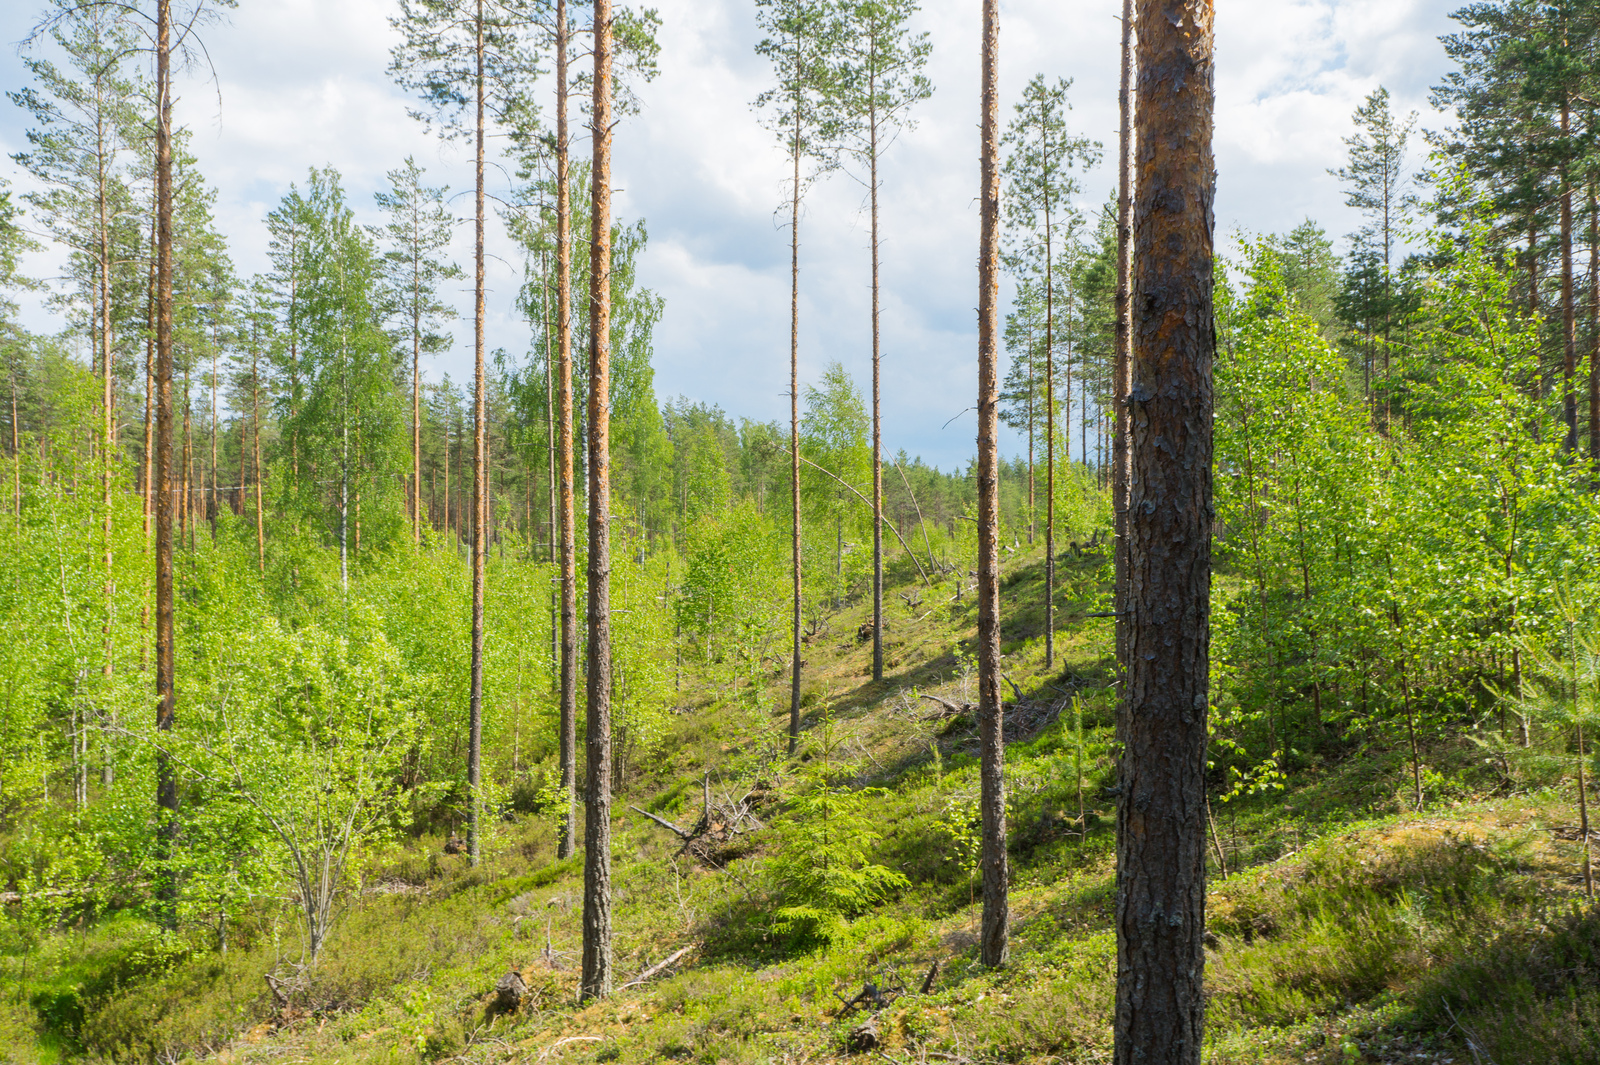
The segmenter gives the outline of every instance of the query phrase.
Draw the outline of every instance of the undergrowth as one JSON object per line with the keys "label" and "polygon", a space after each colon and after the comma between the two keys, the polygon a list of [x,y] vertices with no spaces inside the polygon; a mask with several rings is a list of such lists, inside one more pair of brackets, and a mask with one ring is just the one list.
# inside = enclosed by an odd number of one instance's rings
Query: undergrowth
{"label": "undergrowth", "polygon": [[[969,697],[972,601],[953,597],[890,615],[890,677],[877,686],[865,677],[869,647],[851,639],[810,650],[806,742],[797,761],[773,753],[783,720],[690,679],[660,752],[630,774],[614,828],[616,969],[621,984],[682,947],[691,953],[668,974],[587,1007],[575,1004],[582,896],[582,858],[556,862],[554,825],[535,803],[518,802],[477,869],[442,851],[442,834],[417,834],[358,885],[316,965],[304,966],[295,921],[270,898],[229,929],[166,933],[133,911],[104,914],[34,937],[11,920],[0,957],[0,1062],[312,1061],[323,1062],[465,1061],[784,1062],[841,1060],[861,1013],[842,1006],[869,982],[893,1000],[878,1016],[883,1055],[896,1061],[1108,1062],[1115,986],[1114,750],[1108,622],[1082,617],[1104,603],[1105,558],[1063,555],[1060,660],[1047,670],[1030,606],[1018,605],[1004,668],[1017,689],[1053,711],[1019,725],[1007,749],[1013,878],[1012,963],[998,972],[977,965],[978,754],[970,720],[920,696]],[[1431,805],[1416,811],[1405,800],[1409,753],[1375,739],[1304,753],[1285,787],[1214,802],[1207,940],[1208,1060],[1214,1064],[1473,1060],[1519,1065],[1600,1060],[1600,914],[1583,902],[1570,785],[1552,764],[1490,756],[1466,743],[1426,751]],[[753,796],[767,829],[710,865],[682,852],[672,833],[626,809],[629,803],[685,826],[697,818],[704,787]],[[530,994],[518,1015],[494,1016],[490,991],[508,969],[521,972]],[[1008,567],[1006,600],[1027,605],[1040,576],[1036,555]],[[863,606],[847,605],[833,631],[851,632]]]}

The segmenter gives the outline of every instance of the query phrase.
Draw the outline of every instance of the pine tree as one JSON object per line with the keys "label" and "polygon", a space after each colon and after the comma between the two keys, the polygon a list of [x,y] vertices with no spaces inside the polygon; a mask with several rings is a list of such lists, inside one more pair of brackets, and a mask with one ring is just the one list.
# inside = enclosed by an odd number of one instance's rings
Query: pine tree
{"label": "pine tree", "polygon": [[1352,236],[1353,254],[1380,270],[1377,286],[1370,288],[1360,303],[1346,299],[1367,328],[1363,375],[1370,400],[1375,357],[1381,350],[1384,379],[1384,425],[1388,424],[1392,399],[1391,344],[1395,320],[1395,257],[1403,225],[1418,204],[1406,168],[1406,147],[1418,117],[1414,114],[1399,122],[1392,113],[1388,89],[1378,87],[1352,116],[1358,132],[1343,139],[1348,151],[1348,165],[1328,172],[1347,185],[1346,204],[1362,212],[1367,222]]}
{"label": "pine tree", "polygon": [[1114,571],[1114,604],[1117,658],[1119,669],[1118,736],[1126,707],[1129,571],[1127,522],[1131,481],[1131,443],[1129,401],[1131,390],[1132,357],[1131,306],[1133,162],[1132,90],[1135,73],[1134,33],[1136,20],[1134,0],[1123,0],[1122,6],[1116,235],[1115,345],[1112,393],[1115,415],[1113,438],[1112,482],[1115,548]]}
{"label": "pine tree", "polygon": [[1566,425],[1565,452],[1574,456],[1578,450],[1577,345],[1577,296],[1574,278],[1574,170],[1592,150],[1593,120],[1585,131],[1574,127],[1575,105],[1584,106],[1584,113],[1592,113],[1594,78],[1594,50],[1600,13],[1592,3],[1566,1],[1541,5],[1527,14],[1525,33],[1503,43],[1509,65],[1523,74],[1522,97],[1542,109],[1553,128],[1540,140],[1533,164],[1547,171],[1554,178],[1557,207],[1560,278],[1563,419]]}
{"label": "pine tree", "polygon": [[299,491],[300,449],[296,426],[304,399],[303,346],[306,320],[304,288],[309,225],[308,205],[296,187],[291,185],[290,190],[267,216],[268,256],[273,269],[265,278],[280,320],[278,327],[281,343],[274,349],[279,383],[278,416],[288,429],[289,472],[294,491]]}
{"label": "pine tree", "polygon": [[589,306],[590,316],[588,422],[588,517],[585,853],[582,968],[579,996],[585,999],[604,998],[612,989],[611,858],[611,718],[612,702],[610,487],[611,221],[611,156],[613,125],[613,28],[611,0],[593,0],[593,69],[590,125],[592,130]]}
{"label": "pine tree", "polygon": [[[795,753],[800,727],[801,673],[802,572],[800,475],[799,302],[799,227],[801,203],[809,183],[835,164],[839,116],[833,102],[838,98],[829,63],[836,51],[843,28],[827,0],[757,0],[757,20],[765,36],[756,51],[773,62],[778,85],[757,98],[757,107],[767,110],[767,126],[783,140],[792,168],[790,193],[791,269],[790,391],[791,401],[790,455],[791,459],[791,661],[789,753]],[[803,165],[809,161],[814,169],[803,175]]]}
{"label": "pine tree", "polygon": [[398,321],[412,355],[412,480],[409,506],[414,542],[421,543],[421,355],[443,351],[452,339],[440,331],[443,321],[456,317],[454,308],[440,298],[439,283],[465,277],[458,265],[440,258],[450,241],[455,220],[443,201],[448,188],[423,185],[424,170],[409,156],[402,167],[387,173],[391,189],[374,194],[378,206],[390,214],[385,229],[391,247],[383,255],[385,283],[384,310],[391,319]]}
{"label": "pine tree", "polygon": [[1338,257],[1334,254],[1332,243],[1322,228],[1308,217],[1288,233],[1273,239],[1273,245],[1278,255],[1284,286],[1301,310],[1317,323],[1324,336],[1330,340],[1338,340],[1336,307],[1341,279]]}
{"label": "pine tree", "polygon": [[471,795],[468,828],[468,850],[473,865],[481,859],[480,805],[483,659],[483,625],[488,497],[488,430],[485,319],[487,313],[485,262],[486,192],[486,142],[491,125],[525,134],[533,125],[532,106],[525,91],[536,69],[524,36],[532,20],[531,0],[401,0],[401,14],[390,22],[405,38],[393,51],[390,71],[400,85],[417,93],[429,110],[412,114],[426,123],[437,123],[444,138],[472,137],[475,150],[474,438],[472,548],[473,569],[472,644],[468,784]]}
{"label": "pine tree", "polygon": [[[249,397],[251,478],[259,573],[265,574],[266,537],[264,503],[265,475],[262,441],[262,402],[269,389],[268,369],[271,354],[277,343],[276,303],[272,289],[265,278],[258,276],[252,281],[243,312],[244,321],[242,343],[249,364],[240,374],[239,387]],[[241,475],[241,493],[246,482]],[[241,436],[241,454],[245,448]]]}
{"label": "pine tree", "polygon": [[[51,27],[49,36],[67,57],[73,70],[65,72],[44,58],[23,60],[38,85],[6,94],[37,124],[28,133],[30,150],[13,156],[44,188],[25,197],[53,240],[69,249],[69,282],[77,291],[61,297],[81,319],[101,375],[101,544],[103,569],[102,674],[108,687],[115,668],[112,639],[114,605],[112,505],[113,473],[118,436],[115,385],[117,326],[126,313],[115,301],[125,264],[119,260],[119,216],[128,213],[130,194],[121,160],[136,147],[139,85],[125,70],[126,57],[133,46],[133,36],[111,11],[98,7],[77,8]],[[100,711],[108,723],[116,717],[114,706]]]}
{"label": "pine tree", "polygon": [[880,371],[881,349],[880,314],[879,163],[882,153],[902,129],[911,128],[910,108],[932,95],[932,85],[923,73],[931,48],[928,33],[913,34],[907,24],[920,9],[919,0],[843,0],[840,66],[836,84],[841,95],[846,149],[867,170],[870,208],[872,369],[872,493],[874,512],[873,539],[873,680],[883,681],[883,492]]}
{"label": "pine tree", "polygon": [[[358,545],[362,487],[378,482],[392,452],[396,428],[395,350],[380,328],[380,259],[368,233],[355,224],[336,171],[312,170],[304,200],[306,239],[301,284],[305,387],[304,402],[289,427],[314,468],[338,473],[331,507],[339,554],[341,586],[348,596],[351,557]],[[315,484],[307,486],[319,507],[322,493]]]}
{"label": "pine tree", "polygon": [[1116,920],[1118,953],[1114,1062],[1198,1065],[1202,1052],[1206,809],[1204,784],[1209,678],[1214,329],[1212,219],[1215,173],[1211,147],[1214,92],[1213,5],[1207,0],[1143,0],[1139,6],[1136,117],[1141,179],[1136,193],[1133,307],[1133,472],[1130,505],[1130,633],[1118,811]]}
{"label": "pine tree", "polygon": [[1033,278],[1020,278],[1013,310],[1006,317],[1005,342],[1012,359],[1000,396],[1002,406],[1000,417],[1012,429],[1026,434],[1028,490],[1027,496],[1028,543],[1034,543],[1036,503],[1035,480],[1036,431],[1038,415],[1043,411],[1044,399],[1039,369],[1045,357],[1043,346],[1043,300],[1038,283]]}
{"label": "pine tree", "polygon": [[[1011,149],[1004,168],[1008,183],[1006,207],[1010,249],[1004,260],[1012,272],[1037,282],[1043,301],[1043,359],[1046,473],[1045,560],[1045,655],[1047,668],[1054,664],[1055,474],[1057,404],[1055,390],[1058,343],[1067,339],[1066,321],[1072,315],[1072,282],[1075,234],[1083,219],[1070,200],[1082,190],[1072,175],[1073,168],[1091,166],[1099,159],[1099,143],[1068,134],[1065,118],[1070,81],[1061,79],[1053,86],[1037,74],[1025,89],[1003,141]],[[1068,452],[1070,448],[1070,343],[1066,345],[1069,370],[1064,404],[1068,413]]]}
{"label": "pine tree", "polygon": [[977,406],[978,566],[978,638],[980,766],[983,903],[979,959],[989,967],[1003,966],[1008,961],[1009,913],[1003,722],[1000,666],[999,564],[999,477],[998,440],[999,272],[1001,177],[999,97],[999,0],[984,0],[981,45],[981,140]]}

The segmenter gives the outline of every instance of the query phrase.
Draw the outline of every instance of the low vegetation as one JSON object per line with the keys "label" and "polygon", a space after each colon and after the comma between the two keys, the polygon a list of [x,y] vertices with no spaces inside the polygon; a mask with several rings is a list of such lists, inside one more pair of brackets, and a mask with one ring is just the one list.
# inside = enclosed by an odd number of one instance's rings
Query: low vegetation
{"label": "low vegetation", "polygon": [[[1095,547],[1064,555],[1064,667],[1046,674],[1038,639],[1017,639],[1006,651],[1017,700],[1009,710],[1014,932],[1013,965],[995,972],[976,965],[976,759],[968,710],[970,608],[950,577],[891,618],[892,676],[870,683],[870,645],[853,634],[862,606],[848,603],[831,621],[834,639],[814,642],[805,744],[796,763],[777,757],[783,715],[731,712],[718,683],[689,677],[655,756],[628,773],[626,802],[692,832],[709,789],[716,810],[742,799],[764,827],[721,849],[685,847],[679,835],[633,810],[616,822],[618,965],[623,984],[674,954],[674,965],[598,1004],[576,1005],[582,859],[555,862],[556,814],[531,787],[509,797],[480,867],[445,852],[449,826],[406,834],[355,872],[325,948],[309,963],[304,930],[278,898],[254,898],[222,933],[201,924],[170,934],[132,910],[102,914],[64,910],[56,930],[29,936],[23,921],[9,922],[0,1044],[10,1061],[823,1061],[849,1058],[852,1034],[874,1015],[878,1051],[897,1061],[1108,1061],[1115,961],[1109,624],[1080,617],[1104,595],[1104,555]],[[1586,904],[1569,760],[1516,754],[1508,764],[1461,739],[1429,745],[1427,807],[1410,806],[1410,751],[1392,743],[1327,748],[1282,789],[1236,796],[1214,810],[1208,914],[1209,1061],[1237,1063],[1489,1060],[1502,1064],[1590,1061],[1600,1033],[1600,916]],[[1041,576],[1040,554],[1019,549],[1005,573],[1019,603]],[[514,968],[529,989],[518,1012],[493,1010],[495,981]],[[1012,631],[1026,631],[1028,610],[1018,606]]]}

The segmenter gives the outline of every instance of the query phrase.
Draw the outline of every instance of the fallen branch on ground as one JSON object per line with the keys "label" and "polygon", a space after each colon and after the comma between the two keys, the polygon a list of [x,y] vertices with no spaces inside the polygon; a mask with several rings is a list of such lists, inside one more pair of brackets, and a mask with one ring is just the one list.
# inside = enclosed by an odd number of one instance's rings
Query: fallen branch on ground
{"label": "fallen branch on ground", "polygon": [[603,1037],[595,1036],[580,1035],[566,1037],[546,1048],[541,1052],[537,1060],[542,1061],[551,1053],[561,1047],[572,1042],[585,1041],[598,1042],[603,1041]]}
{"label": "fallen branch on ground", "polygon": [[691,951],[693,947],[684,947],[643,971],[636,977],[617,988],[618,992],[645,983],[673,965]]}

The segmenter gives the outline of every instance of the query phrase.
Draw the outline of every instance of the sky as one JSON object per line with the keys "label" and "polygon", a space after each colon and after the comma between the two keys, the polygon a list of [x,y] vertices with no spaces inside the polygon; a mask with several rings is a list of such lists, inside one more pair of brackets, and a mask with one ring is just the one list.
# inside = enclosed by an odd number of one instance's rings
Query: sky
{"label": "sky", "polygon": [[[789,277],[785,152],[751,106],[774,75],[754,49],[759,37],[752,0],[653,0],[661,15],[659,76],[639,90],[641,109],[614,136],[615,211],[623,222],[644,218],[650,237],[639,281],[666,299],[654,356],[656,396],[717,404],[735,418],[788,419]],[[314,165],[338,168],[360,221],[382,221],[372,196],[409,154],[456,195],[456,261],[471,266],[472,158],[464,143],[442,141],[407,115],[413,104],[387,74],[397,0],[242,0],[223,22],[203,30],[209,65],[189,70],[178,83],[177,120],[190,128],[201,174],[217,189],[216,219],[242,277],[267,269],[264,216]],[[1216,135],[1218,247],[1225,252],[1235,233],[1284,232],[1310,217],[1340,242],[1361,223],[1328,169],[1343,164],[1353,111],[1380,85],[1389,88],[1398,114],[1418,111],[1423,129],[1446,125],[1427,97],[1449,67],[1438,37],[1451,31],[1450,6],[1431,0],[1220,0],[1217,6]],[[980,4],[974,0],[924,0],[915,27],[930,33],[932,94],[884,156],[881,171],[884,445],[953,471],[975,454],[977,185]],[[1071,79],[1071,129],[1106,146],[1101,162],[1081,176],[1083,211],[1096,212],[1115,187],[1120,4],[1115,0],[1002,0],[1000,54],[1004,118],[1033,75]],[[870,266],[865,184],[845,171],[825,178],[809,195],[801,220],[801,389],[838,359],[864,389],[870,384]],[[489,233],[488,345],[522,357],[530,339],[513,305],[524,267],[514,246],[494,221]],[[28,82],[18,47],[43,8],[42,0],[11,0],[0,7],[0,87],[13,90]],[[461,310],[453,347],[436,358],[428,374],[466,382],[472,375],[470,277],[451,297]],[[0,100],[0,174],[24,191],[30,183],[8,156],[26,147],[27,119],[21,109]],[[23,322],[38,331],[61,328],[40,299],[27,299]],[[27,265],[33,277],[57,271],[60,254],[46,252]],[[490,194],[508,187],[504,171],[490,170]],[[1008,431],[1001,450],[1020,454],[1023,443]]]}

